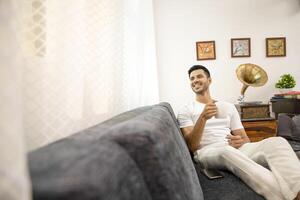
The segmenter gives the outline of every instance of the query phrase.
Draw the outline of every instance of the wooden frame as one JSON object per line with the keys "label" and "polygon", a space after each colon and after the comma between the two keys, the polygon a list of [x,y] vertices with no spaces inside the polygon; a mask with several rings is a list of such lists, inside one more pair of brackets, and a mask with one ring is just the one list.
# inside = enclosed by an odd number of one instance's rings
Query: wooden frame
{"label": "wooden frame", "polygon": [[211,60],[216,59],[215,45],[215,41],[198,41],[200,42],[196,42],[196,48],[197,56],[197,60]]}
{"label": "wooden frame", "polygon": [[284,37],[273,37],[271,38],[266,38],[266,57],[282,57],[286,56],[286,38]]}
{"label": "wooden frame", "polygon": [[250,57],[251,55],[251,39],[249,38],[232,38],[231,41],[231,57]]}

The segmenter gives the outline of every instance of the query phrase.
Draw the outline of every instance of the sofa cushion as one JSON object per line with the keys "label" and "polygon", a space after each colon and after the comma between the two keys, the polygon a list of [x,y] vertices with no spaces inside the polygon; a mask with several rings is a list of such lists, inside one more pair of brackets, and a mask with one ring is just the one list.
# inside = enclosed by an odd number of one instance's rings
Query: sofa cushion
{"label": "sofa cushion", "polygon": [[152,109],[125,122],[115,126],[113,132],[105,136],[105,139],[114,141],[116,142],[125,149],[136,163],[143,175],[146,184],[153,199],[158,200],[177,200],[187,199],[190,200],[198,200],[203,199],[203,195],[195,169],[188,150],[177,124],[174,114],[167,103],[151,107]]}
{"label": "sofa cushion", "polygon": [[130,200],[151,199],[149,192],[143,178],[143,175],[137,166],[124,149],[117,144],[111,141],[97,141],[92,143],[71,138],[66,138],[33,152],[29,154],[29,163],[33,189],[33,195],[34,199],[48,200],[52,199],[59,200],[83,200],[94,199],[117,200]]}
{"label": "sofa cushion", "polygon": [[288,139],[296,140],[300,141],[300,115],[293,115],[283,114],[279,114],[278,118],[278,122],[277,135],[280,136],[284,137]]}
{"label": "sofa cushion", "polygon": [[300,115],[295,115],[292,119],[295,125],[292,133],[293,138],[296,138],[296,140],[300,141]]}
{"label": "sofa cushion", "polygon": [[258,194],[249,187],[240,179],[230,172],[225,170],[220,170],[221,175],[222,173],[223,178],[216,179],[212,180],[207,178],[201,171],[201,167],[199,164],[195,164],[195,166],[202,188],[205,200],[222,200],[226,199],[231,200],[242,200],[240,199],[249,200],[264,200],[264,198]]}
{"label": "sofa cushion", "polygon": [[295,152],[300,151],[300,115],[280,114],[279,114],[278,118],[278,122],[277,135],[282,137],[286,138],[294,150]]}

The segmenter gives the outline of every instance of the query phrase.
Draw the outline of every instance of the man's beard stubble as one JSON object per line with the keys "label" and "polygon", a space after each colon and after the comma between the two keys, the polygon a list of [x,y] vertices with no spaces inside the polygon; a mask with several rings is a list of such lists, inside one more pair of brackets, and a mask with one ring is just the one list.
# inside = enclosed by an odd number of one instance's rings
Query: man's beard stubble
{"label": "man's beard stubble", "polygon": [[205,84],[203,87],[203,89],[199,91],[194,91],[196,95],[202,95],[206,92],[208,91],[208,85]]}

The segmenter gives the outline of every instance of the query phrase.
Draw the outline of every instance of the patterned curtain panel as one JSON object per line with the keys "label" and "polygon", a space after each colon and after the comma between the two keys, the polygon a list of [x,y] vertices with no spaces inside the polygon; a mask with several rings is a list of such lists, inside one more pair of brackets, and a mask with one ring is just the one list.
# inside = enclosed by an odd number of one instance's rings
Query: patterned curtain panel
{"label": "patterned curtain panel", "polygon": [[17,31],[24,59],[24,65],[20,67],[23,77],[22,87],[24,127],[28,149],[31,150],[96,124],[121,112],[140,106],[158,103],[158,87],[153,22],[152,0],[137,0],[133,1],[117,0],[50,0],[29,0],[18,3],[18,11],[22,16]]}
{"label": "patterned curtain panel", "polygon": [[101,122],[121,112],[140,106],[158,103],[158,87],[153,22],[152,0],[136,0],[132,1],[118,0],[22,0],[0,0],[0,57],[1,61],[0,72],[0,199],[11,200],[25,200],[30,199],[30,184],[27,167],[26,152],[32,150]]}
{"label": "patterned curtain panel", "polygon": [[22,69],[23,61],[19,46],[16,42],[17,38],[14,30],[14,26],[17,22],[17,14],[15,11],[13,1],[0,0],[0,20],[1,24],[0,29],[0,61],[1,59],[0,66],[0,200],[30,200],[30,182],[28,178],[28,175],[26,159],[26,150],[23,139],[22,112],[22,91],[21,87],[22,81]]}

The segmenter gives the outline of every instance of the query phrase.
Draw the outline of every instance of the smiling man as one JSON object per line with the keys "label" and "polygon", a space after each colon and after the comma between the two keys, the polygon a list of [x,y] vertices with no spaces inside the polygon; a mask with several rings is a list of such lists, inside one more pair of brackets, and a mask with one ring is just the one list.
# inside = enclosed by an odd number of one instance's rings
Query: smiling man
{"label": "smiling man", "polygon": [[[230,103],[213,99],[210,94],[209,87],[212,82],[209,70],[205,67],[200,65],[195,65],[189,69],[188,73],[192,90],[193,90],[196,96],[195,100],[182,108],[178,114],[178,121],[183,135],[190,150],[194,155],[194,160],[202,164],[203,168],[227,169],[243,180],[249,187],[269,200],[291,200],[295,199],[300,200],[300,163],[294,152],[286,140],[280,137],[275,137],[266,139],[259,142],[251,143],[243,127],[238,113],[234,105]],[[270,170],[263,166],[269,165]]]}

